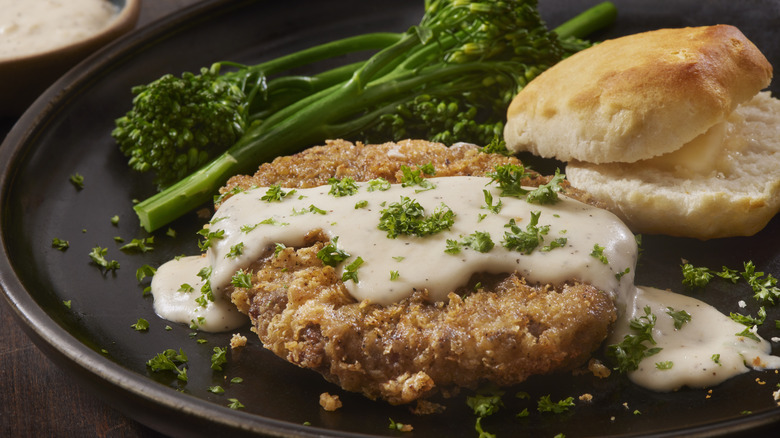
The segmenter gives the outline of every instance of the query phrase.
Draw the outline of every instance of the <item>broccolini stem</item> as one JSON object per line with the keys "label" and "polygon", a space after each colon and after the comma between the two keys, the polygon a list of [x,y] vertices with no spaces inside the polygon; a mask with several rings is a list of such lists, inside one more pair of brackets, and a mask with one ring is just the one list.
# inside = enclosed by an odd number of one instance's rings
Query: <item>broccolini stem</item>
{"label": "broccolini stem", "polygon": [[584,38],[598,30],[603,29],[615,21],[617,14],[617,10],[615,6],[612,2],[606,1],[586,10],[557,27],[553,30],[562,40],[570,37],[579,38]]}
{"label": "broccolini stem", "polygon": [[403,35],[398,33],[378,32],[349,37],[315,46],[256,65],[248,68],[254,71],[259,71],[266,75],[271,75],[322,60],[364,50],[383,49],[397,43]]}

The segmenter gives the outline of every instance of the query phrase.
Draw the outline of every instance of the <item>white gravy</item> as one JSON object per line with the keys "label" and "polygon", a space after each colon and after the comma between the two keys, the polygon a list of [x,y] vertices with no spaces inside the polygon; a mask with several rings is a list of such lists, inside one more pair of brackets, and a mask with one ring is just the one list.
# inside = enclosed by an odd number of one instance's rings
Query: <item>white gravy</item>
{"label": "white gravy", "polygon": [[105,0],[0,0],[0,59],[4,59],[44,52],[85,39],[105,28],[118,13],[117,7]]}
{"label": "white gravy", "polygon": [[[734,321],[711,306],[695,298],[650,287],[637,287],[629,297],[625,315],[618,320],[608,343],[613,344],[620,342],[626,334],[630,334],[629,321],[645,315],[644,306],[649,306],[656,319],[653,335],[656,344],[647,346],[661,348],[660,352],[641,361],[637,370],[628,372],[628,377],[637,385],[660,392],[676,390],[684,386],[693,387],[707,387],[715,385],[751,369],[780,369],[780,357],[770,355],[771,347],[769,342],[759,337],[759,341],[735,334],[745,331],[746,326]],[[692,317],[677,330],[673,319],[667,312],[670,307],[674,312],[685,311]],[[664,363],[671,364],[669,368],[655,366]]]}
{"label": "white gravy", "polygon": [[[609,344],[618,343],[629,331],[629,321],[643,315],[646,304],[658,318],[652,335],[662,351],[641,361],[639,370],[629,372],[629,378],[638,385],[657,391],[670,391],[684,386],[699,387],[714,385],[751,368],[780,368],[780,358],[770,355],[770,343],[735,335],[745,328],[702,301],[678,294],[633,285],[637,248],[633,233],[611,213],[562,196],[557,204],[540,206],[514,197],[500,197],[500,191],[488,178],[470,177],[429,178],[437,188],[418,192],[421,187],[394,185],[386,191],[368,191],[368,183],[358,183],[358,194],[338,198],[328,194],[330,186],[295,190],[278,203],[261,200],[268,188],[258,188],[235,195],[222,204],[210,224],[210,231],[225,234],[213,243],[205,255],[173,260],[160,267],[152,282],[156,313],[167,320],[188,323],[198,316],[203,317],[199,329],[211,331],[231,330],[247,322],[223,296],[234,273],[273,251],[275,245],[302,246],[305,233],[320,228],[350,256],[337,267],[339,274],[359,256],[365,261],[357,270],[359,281],[345,280],[346,287],[356,300],[387,304],[403,299],[415,289],[428,288],[430,300],[443,301],[448,293],[466,284],[472,274],[481,272],[500,273],[517,272],[531,282],[558,283],[572,278],[589,283],[614,296],[620,315]],[[405,196],[420,203],[428,215],[443,203],[455,213],[454,225],[449,230],[423,237],[401,235],[392,240],[378,226],[383,209]],[[510,218],[524,231],[533,212],[540,212],[538,226],[550,226],[542,244],[528,255],[502,247],[502,241]],[[464,246],[458,254],[446,254],[447,240],[460,240],[476,231],[489,233],[495,246],[485,254]],[[204,265],[212,268],[210,280],[216,301],[203,308],[195,302],[201,283],[197,274]],[[689,312],[692,320],[676,330],[666,308]],[[503,206],[498,214],[486,210],[484,188],[492,193],[494,206],[500,198]],[[565,246],[543,252],[542,247],[563,236],[567,239]],[[602,246],[607,265],[590,254],[596,245]],[[179,291],[181,283],[189,283],[196,291],[187,293]],[[656,363],[672,362],[670,369],[657,369]],[[235,245],[243,245],[243,252],[235,257]],[[362,201],[368,202],[364,207],[355,208]],[[717,364],[712,355],[719,355]]]}

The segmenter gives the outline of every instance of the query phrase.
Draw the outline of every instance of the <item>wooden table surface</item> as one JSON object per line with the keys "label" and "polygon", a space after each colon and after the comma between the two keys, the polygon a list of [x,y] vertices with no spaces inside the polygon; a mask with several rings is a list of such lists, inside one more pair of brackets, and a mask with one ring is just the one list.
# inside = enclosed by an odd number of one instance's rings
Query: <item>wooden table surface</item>
{"label": "wooden table surface", "polygon": [[[89,391],[81,388],[75,379],[52,363],[31,341],[21,329],[14,315],[4,299],[0,299],[0,332],[2,336],[0,343],[0,437],[102,437],[129,437],[160,438],[162,435],[121,414]],[[165,15],[197,2],[197,0],[142,0],[142,7],[138,27],[143,26]],[[14,121],[6,119],[0,122],[0,140],[4,137]]]}

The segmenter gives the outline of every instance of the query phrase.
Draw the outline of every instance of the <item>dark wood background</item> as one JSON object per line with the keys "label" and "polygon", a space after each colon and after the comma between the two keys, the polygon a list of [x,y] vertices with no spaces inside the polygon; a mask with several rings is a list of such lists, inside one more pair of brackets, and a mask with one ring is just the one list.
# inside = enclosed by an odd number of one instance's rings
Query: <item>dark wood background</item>
{"label": "dark wood background", "polygon": [[[79,437],[128,437],[161,438],[162,435],[121,414],[89,391],[81,388],[75,379],[52,363],[31,341],[21,329],[5,300],[0,299],[0,386],[0,437],[60,437],[64,438]],[[142,0],[142,7],[138,27],[143,26],[181,8],[194,4],[198,0]],[[4,138],[15,121],[4,118],[0,123],[0,139]]]}

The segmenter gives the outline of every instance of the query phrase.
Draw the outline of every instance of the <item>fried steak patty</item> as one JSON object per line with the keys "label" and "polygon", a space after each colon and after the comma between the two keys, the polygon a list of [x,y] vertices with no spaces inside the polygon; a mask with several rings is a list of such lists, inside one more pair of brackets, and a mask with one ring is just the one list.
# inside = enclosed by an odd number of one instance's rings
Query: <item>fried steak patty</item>
{"label": "fried steak patty", "polygon": [[[404,404],[439,393],[450,394],[458,387],[474,388],[487,380],[503,386],[518,383],[530,376],[573,368],[585,361],[606,337],[616,315],[615,305],[607,293],[573,280],[559,285],[528,284],[513,273],[501,276],[476,275],[467,285],[450,293],[446,302],[430,302],[424,289],[399,302],[386,306],[357,301],[351,297],[334,268],[324,265],[315,255],[329,240],[319,229],[310,231],[302,248],[289,247],[274,256],[272,248],[252,266],[253,288],[235,288],[230,291],[232,302],[252,320],[253,328],[266,348],[294,364],[317,371],[328,380],[349,391],[359,392],[372,399],[383,399],[392,404]],[[520,164],[516,158],[484,153],[472,145],[451,146],[411,140],[379,145],[366,145],[337,141],[262,165],[254,176],[234,176],[221,191],[228,194],[235,187],[248,188],[254,186],[310,187],[326,184],[329,178],[353,177],[357,182],[382,177],[393,183],[400,182],[402,164],[412,167],[433,163],[437,177],[459,175],[483,175],[501,164]],[[526,182],[532,186],[547,182],[549,178],[537,174]],[[567,194],[584,199],[583,194],[566,187]]]}

